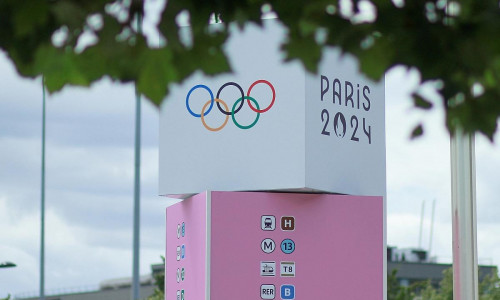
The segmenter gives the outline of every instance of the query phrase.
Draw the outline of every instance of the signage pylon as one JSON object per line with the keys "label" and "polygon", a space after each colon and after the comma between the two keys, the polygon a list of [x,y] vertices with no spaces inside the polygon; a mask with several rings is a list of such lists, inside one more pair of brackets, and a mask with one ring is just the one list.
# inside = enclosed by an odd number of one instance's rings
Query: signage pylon
{"label": "signage pylon", "polygon": [[316,74],[307,73],[298,62],[283,64],[280,48],[286,36],[284,28],[274,20],[265,20],[262,27],[246,26],[244,30],[234,29],[226,46],[233,73],[212,77],[197,73],[178,85],[171,87],[169,97],[162,105],[160,119],[159,194],[186,199],[167,209],[166,300],[282,299],[385,299],[386,262],[385,233],[386,160],[385,153],[385,82],[374,82],[359,73],[357,60],[333,48],[325,49]]}
{"label": "signage pylon", "polygon": [[266,299],[368,299],[379,300],[384,299],[383,284],[385,275],[383,266],[384,248],[383,197],[356,196],[321,194],[246,192],[204,192],[167,208],[166,213],[166,300]]}

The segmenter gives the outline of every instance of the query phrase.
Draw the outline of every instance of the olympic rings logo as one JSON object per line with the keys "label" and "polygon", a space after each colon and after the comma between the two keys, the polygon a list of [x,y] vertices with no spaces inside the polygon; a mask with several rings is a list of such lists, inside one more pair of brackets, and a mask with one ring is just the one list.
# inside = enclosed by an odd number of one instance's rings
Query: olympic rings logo
{"label": "olympic rings logo", "polygon": [[[242,87],[234,82],[228,82],[220,87],[215,97],[210,88],[205,85],[200,84],[191,88],[186,97],[186,107],[188,111],[193,117],[200,118],[203,125],[207,130],[214,131],[218,131],[225,127],[231,115],[233,123],[240,129],[249,129],[256,125],[259,119],[261,113],[267,112],[274,105],[276,94],[274,87],[268,80],[256,80],[249,88],[245,97]],[[265,108],[261,109],[256,99],[250,96],[252,89],[259,84],[265,84],[269,86],[272,92],[272,99],[269,105]],[[200,114],[193,112],[189,104],[189,100],[192,93],[198,89],[203,89],[207,91],[210,97],[210,99],[202,107]],[[246,102],[252,111],[256,112],[255,120],[250,125],[242,125],[237,121],[235,116],[242,108],[245,102],[244,100],[248,100]],[[234,102],[231,111],[225,101],[219,98],[223,89],[230,86],[236,87],[242,96]],[[206,124],[205,118],[212,110],[215,102],[219,111],[226,116],[224,122],[218,127],[211,127]]]}

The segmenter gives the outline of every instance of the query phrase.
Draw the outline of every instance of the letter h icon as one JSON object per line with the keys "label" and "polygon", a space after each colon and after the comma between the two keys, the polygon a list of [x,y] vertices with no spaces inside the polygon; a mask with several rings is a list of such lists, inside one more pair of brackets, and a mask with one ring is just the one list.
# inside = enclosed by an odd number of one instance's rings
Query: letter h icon
{"label": "letter h icon", "polygon": [[288,216],[285,216],[281,217],[281,226],[282,230],[287,231],[293,231],[295,228],[295,221],[294,217]]}

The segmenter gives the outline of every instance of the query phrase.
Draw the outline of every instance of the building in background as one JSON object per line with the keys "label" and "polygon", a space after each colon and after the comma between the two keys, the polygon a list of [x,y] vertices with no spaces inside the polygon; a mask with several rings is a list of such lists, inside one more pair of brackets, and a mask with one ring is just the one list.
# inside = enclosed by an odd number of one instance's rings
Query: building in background
{"label": "building in background", "polygon": [[[46,300],[117,300],[130,299],[132,278],[119,278],[117,279],[112,279],[101,282],[98,287],[90,288],[61,289],[56,291],[46,291]],[[153,294],[157,285],[155,281],[156,275],[164,273],[164,264],[156,264],[151,266],[152,274],[141,276],[140,281],[140,299],[145,299]],[[31,295],[26,294],[15,295],[13,299],[18,300],[35,300],[39,299],[38,295],[31,293]]]}
{"label": "building in background", "polygon": [[[387,246],[387,266],[388,274],[391,274],[393,270],[397,270],[396,278],[401,286],[408,286],[416,282],[420,282],[430,280],[433,286],[437,288],[440,282],[443,278],[443,271],[452,267],[451,264],[436,263],[435,258],[431,258],[426,250],[411,248],[405,248],[401,249]],[[131,290],[131,278],[122,278],[102,281],[98,287],[91,289],[80,289],[74,290],[66,289],[59,292],[49,293],[45,300],[121,300],[130,298]],[[156,276],[164,273],[164,265],[160,263],[151,266],[152,273],[141,277],[140,299],[144,299],[153,294],[157,285],[155,281]],[[480,265],[479,268],[479,279],[481,281],[486,276],[497,272],[497,266]],[[37,295],[16,295],[13,299],[20,300],[38,300]]]}
{"label": "building in background", "polygon": [[[410,248],[399,249],[395,247],[391,247],[387,246],[387,268],[388,274],[391,274],[393,270],[397,270],[396,278],[401,286],[408,286],[416,282],[420,282],[430,280],[432,285],[437,288],[444,276],[443,271],[452,267],[452,264],[447,264],[437,263],[435,258],[429,256],[426,250]],[[485,276],[490,275],[498,271],[496,266],[481,265],[479,268],[479,281],[481,282]]]}

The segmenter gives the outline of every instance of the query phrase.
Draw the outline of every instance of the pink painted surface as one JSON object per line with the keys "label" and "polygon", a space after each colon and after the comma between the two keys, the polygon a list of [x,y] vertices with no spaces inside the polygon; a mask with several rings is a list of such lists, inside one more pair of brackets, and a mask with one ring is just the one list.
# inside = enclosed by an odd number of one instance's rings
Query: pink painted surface
{"label": "pink painted surface", "polygon": [[[177,300],[177,290],[185,290],[185,299],[190,300],[200,300],[205,299],[205,277],[206,255],[206,194],[202,193],[167,208],[166,213],[166,262],[165,283],[166,287],[165,300]],[[177,262],[177,246],[185,245],[185,258]],[[185,268],[185,280],[178,283],[176,279],[176,275],[177,269]],[[177,226],[182,225],[183,221],[185,225],[185,236],[177,238]]]}
{"label": "pink painted surface", "polygon": [[[290,284],[295,286],[295,299],[307,300],[314,299],[327,299],[372,300],[383,299],[383,197],[364,197],[317,194],[307,194],[243,192],[212,192],[211,285],[211,300],[260,299],[260,285],[273,283],[276,287],[276,299],[281,299],[279,292],[281,284]],[[260,261],[275,261],[278,271],[280,261],[294,261],[296,265],[296,276],[291,278],[280,277],[279,273],[274,277],[260,277]],[[262,231],[261,226],[261,215],[275,215],[277,224],[275,231]],[[295,231],[282,231],[279,224],[281,216],[295,216]],[[270,255],[261,251],[261,242],[266,238],[272,238],[276,243],[276,249]],[[295,252],[285,255],[280,248],[281,241],[288,238],[295,242]],[[195,297],[196,300],[205,299]]]}

